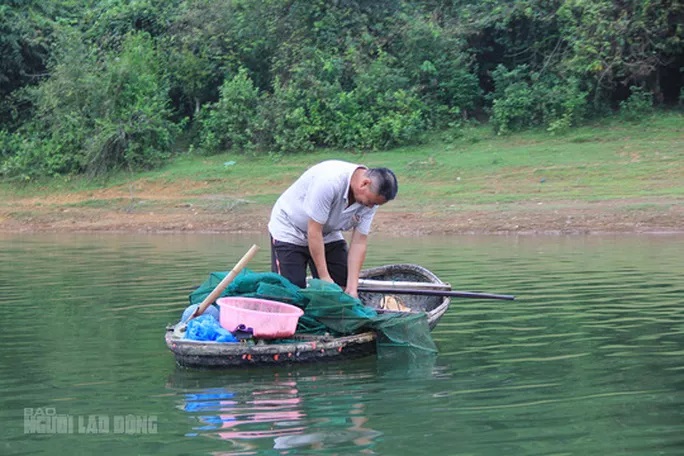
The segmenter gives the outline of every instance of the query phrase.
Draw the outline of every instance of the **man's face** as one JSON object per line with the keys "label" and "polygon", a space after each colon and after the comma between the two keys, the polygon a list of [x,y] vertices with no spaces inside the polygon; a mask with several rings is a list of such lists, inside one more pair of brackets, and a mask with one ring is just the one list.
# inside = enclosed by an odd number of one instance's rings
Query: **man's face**
{"label": "man's face", "polygon": [[364,180],[358,189],[354,193],[354,197],[355,201],[367,207],[373,207],[377,205],[381,205],[386,203],[386,200],[383,196],[379,195],[371,190],[371,180]]}

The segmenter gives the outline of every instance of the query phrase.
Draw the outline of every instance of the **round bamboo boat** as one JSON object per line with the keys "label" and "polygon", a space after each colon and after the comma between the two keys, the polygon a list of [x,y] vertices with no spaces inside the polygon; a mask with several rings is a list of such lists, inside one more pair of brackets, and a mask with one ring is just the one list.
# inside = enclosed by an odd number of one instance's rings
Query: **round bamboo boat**
{"label": "round bamboo boat", "polygon": [[[376,354],[376,333],[372,331],[343,336],[297,334],[284,340],[259,340],[255,343],[223,343],[208,341],[196,341],[183,338],[182,323],[167,327],[165,338],[166,345],[174,355],[177,363],[183,367],[204,368],[221,368],[260,365],[272,365],[353,359]],[[388,292],[374,292],[372,287],[380,283],[386,285],[391,282],[410,283],[415,286],[446,290],[451,287],[423,266],[411,264],[393,264],[363,270],[360,276],[359,297],[364,304],[381,312],[426,312],[430,331],[434,328],[449,307],[450,298],[442,296],[420,296],[406,295],[401,297],[401,306],[394,309],[386,308]]]}

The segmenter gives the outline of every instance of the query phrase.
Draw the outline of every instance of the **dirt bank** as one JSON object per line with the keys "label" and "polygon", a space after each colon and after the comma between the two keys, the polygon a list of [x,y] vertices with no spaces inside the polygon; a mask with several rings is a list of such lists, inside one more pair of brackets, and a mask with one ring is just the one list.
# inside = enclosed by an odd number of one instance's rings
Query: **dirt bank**
{"label": "dirt bank", "polygon": [[[151,188],[137,192],[134,199],[122,188],[77,193],[48,197],[7,197],[0,208],[0,231],[9,232],[213,232],[248,233],[265,232],[270,206],[227,195],[203,195],[189,200],[187,196],[170,188]],[[374,232],[399,236],[411,236],[431,234],[495,234],[532,233],[565,234],[594,233],[661,233],[684,232],[684,200],[660,199],[614,200],[598,202],[561,201],[551,202],[532,202],[470,206],[454,204],[439,207],[407,209],[392,203],[380,209],[374,222]]]}

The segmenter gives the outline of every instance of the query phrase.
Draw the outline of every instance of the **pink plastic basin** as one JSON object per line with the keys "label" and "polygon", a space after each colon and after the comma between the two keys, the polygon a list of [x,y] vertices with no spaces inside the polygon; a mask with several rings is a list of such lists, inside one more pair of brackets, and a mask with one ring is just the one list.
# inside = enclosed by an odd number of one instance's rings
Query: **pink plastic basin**
{"label": "pink plastic basin", "polygon": [[220,308],[220,325],[225,329],[232,332],[241,324],[252,328],[254,337],[269,339],[290,337],[295,333],[299,317],[305,312],[296,306],[270,300],[241,297],[223,297],[216,301]]}

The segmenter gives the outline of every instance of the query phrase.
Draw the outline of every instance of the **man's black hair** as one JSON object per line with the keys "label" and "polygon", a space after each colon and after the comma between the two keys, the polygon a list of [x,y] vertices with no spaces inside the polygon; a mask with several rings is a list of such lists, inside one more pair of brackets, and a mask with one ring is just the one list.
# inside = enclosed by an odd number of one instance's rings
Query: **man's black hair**
{"label": "man's black hair", "polygon": [[387,202],[395,198],[398,191],[398,184],[396,176],[390,169],[382,167],[383,168],[369,168],[366,173],[366,176],[371,179],[373,191],[384,198]]}

